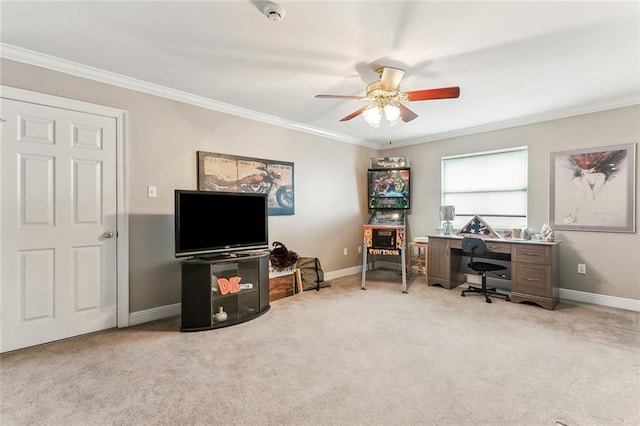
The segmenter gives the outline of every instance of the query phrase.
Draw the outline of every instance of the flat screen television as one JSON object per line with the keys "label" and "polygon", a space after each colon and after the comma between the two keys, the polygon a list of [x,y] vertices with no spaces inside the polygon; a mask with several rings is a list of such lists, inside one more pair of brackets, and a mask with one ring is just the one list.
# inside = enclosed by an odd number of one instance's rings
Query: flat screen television
{"label": "flat screen television", "polygon": [[182,190],[175,190],[175,257],[182,257],[192,256],[199,257],[213,256],[231,252],[246,251],[252,251],[268,249],[268,207],[267,194],[226,192]]}

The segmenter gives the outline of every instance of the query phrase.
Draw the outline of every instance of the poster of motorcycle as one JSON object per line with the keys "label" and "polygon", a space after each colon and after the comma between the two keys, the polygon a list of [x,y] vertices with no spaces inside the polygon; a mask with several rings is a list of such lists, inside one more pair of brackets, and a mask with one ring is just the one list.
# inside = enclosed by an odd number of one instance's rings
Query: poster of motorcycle
{"label": "poster of motorcycle", "polygon": [[272,160],[235,156],[217,153],[198,151],[198,190],[255,193],[268,193],[269,215],[294,215],[294,163]]}

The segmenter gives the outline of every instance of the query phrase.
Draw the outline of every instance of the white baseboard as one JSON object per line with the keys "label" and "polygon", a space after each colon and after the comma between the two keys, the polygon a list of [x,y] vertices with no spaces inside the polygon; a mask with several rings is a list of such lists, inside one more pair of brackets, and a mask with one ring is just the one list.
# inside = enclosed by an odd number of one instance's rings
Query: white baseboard
{"label": "white baseboard", "polygon": [[604,295],[573,290],[560,288],[559,291],[559,297],[563,300],[594,304],[597,305],[623,309],[638,312],[640,312],[640,300],[624,298],[613,296]]}
{"label": "white baseboard", "polygon": [[325,280],[330,280],[342,277],[361,273],[362,269],[362,266],[355,266],[357,267],[353,267],[335,271],[327,272],[325,272],[324,277]]}
{"label": "white baseboard", "polygon": [[[166,318],[182,314],[181,313],[181,303],[174,304],[152,308],[145,310],[133,312],[129,314],[129,326],[132,326]],[[329,280],[339,278],[345,276],[361,273],[362,267],[360,266],[325,273],[325,280]]]}
{"label": "white baseboard", "polygon": [[145,310],[133,312],[129,314],[129,326],[132,326],[144,323],[179,315],[181,314],[181,303],[174,304],[152,308]]}
{"label": "white baseboard", "polygon": [[[610,307],[638,312],[640,312],[640,300],[585,292],[560,288],[559,291],[559,298],[564,300]],[[325,279],[329,280],[362,272],[362,266],[358,266],[341,270],[325,273]],[[509,290],[510,288],[510,281],[488,277],[488,284],[492,286]],[[399,269],[400,267],[397,263],[380,261],[375,266],[390,269]]]}
{"label": "white baseboard", "polygon": [[[324,280],[329,280],[351,275],[358,274],[362,274],[362,265],[357,266],[340,270],[328,272],[325,272]],[[376,268],[397,269],[399,270],[400,265],[392,262],[378,261],[375,262]],[[370,263],[368,266],[369,270],[374,266]]]}
{"label": "white baseboard", "polygon": [[[559,291],[559,298],[568,301],[572,301],[616,308],[638,312],[640,312],[640,300],[598,294],[560,288]],[[181,314],[181,303],[168,305],[135,312],[129,314],[129,326],[140,324],[179,315]],[[325,273],[325,280],[330,280],[342,277],[362,273],[362,266],[352,267]],[[391,268],[395,267],[393,263],[383,265]],[[381,262],[377,262],[378,266],[382,266]]]}
{"label": "white baseboard", "polygon": [[[566,301],[572,301],[616,308],[640,312],[640,300],[624,298],[599,294],[585,292],[561,288],[559,288],[559,299]],[[511,283],[507,280],[490,277],[487,277],[487,284],[488,286],[500,288],[506,290],[510,290]]]}

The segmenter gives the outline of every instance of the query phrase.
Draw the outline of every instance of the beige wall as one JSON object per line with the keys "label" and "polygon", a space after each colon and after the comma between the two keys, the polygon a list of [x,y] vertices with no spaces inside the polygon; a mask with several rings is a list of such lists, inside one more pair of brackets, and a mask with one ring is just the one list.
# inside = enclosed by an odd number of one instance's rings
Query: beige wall
{"label": "beige wall", "polygon": [[[362,225],[367,216],[366,203],[366,171],[369,158],[377,155],[377,151],[201,108],[8,60],[2,60],[0,84],[122,109],[128,111],[126,127],[128,148],[130,235],[130,313],[180,302],[180,262],[174,258],[173,189],[197,189],[196,154],[198,150],[295,162],[295,216],[270,216],[269,221],[270,242],[280,241],[302,256],[319,257],[324,271],[335,271],[362,264],[356,249],[362,242]],[[157,185],[158,198],[146,198],[146,185]],[[343,256],[345,246],[350,254]]]}
{"label": "beige wall", "polygon": [[[579,116],[450,139],[384,151],[384,156],[405,155],[409,157],[412,171],[412,211],[409,217],[409,233],[413,236],[425,235],[436,232],[439,222],[438,213],[441,180],[440,171],[440,157],[445,156],[519,146],[528,146],[529,181],[528,204],[529,227],[537,231],[549,220],[549,174],[550,152],[640,142],[640,105]],[[566,231],[556,231],[556,239],[562,240],[560,248],[560,288],[640,300],[640,234]],[[577,263],[586,263],[587,275],[577,274]],[[636,186],[636,218],[639,211],[640,198]]]}
{"label": "beige wall", "polygon": [[[408,155],[412,170],[412,209],[409,215],[409,232],[411,236],[433,233],[438,225],[438,209],[440,197],[440,156],[524,145],[529,146],[529,226],[538,230],[548,218],[549,153],[555,151],[636,142],[640,139],[640,107],[632,107],[407,147],[401,147],[381,152],[312,135],[282,128],[12,61],[1,60],[0,84],[127,110],[127,131],[130,213],[130,312],[172,304],[180,301],[180,279],[179,262],[173,256],[173,189],[196,189],[196,154],[198,150],[295,162],[296,215],[270,217],[270,240],[282,242],[301,255],[319,257],[325,271],[335,271],[361,265],[361,257],[356,251],[362,240],[362,225],[368,214],[366,208],[366,171],[371,156]],[[557,238],[562,239],[560,284],[563,288],[640,300],[640,234],[625,234],[582,232],[558,232]],[[146,185],[157,185],[159,198],[146,198]],[[577,275],[577,262],[587,263],[588,275]],[[349,249],[348,257],[342,254],[345,247]]]}

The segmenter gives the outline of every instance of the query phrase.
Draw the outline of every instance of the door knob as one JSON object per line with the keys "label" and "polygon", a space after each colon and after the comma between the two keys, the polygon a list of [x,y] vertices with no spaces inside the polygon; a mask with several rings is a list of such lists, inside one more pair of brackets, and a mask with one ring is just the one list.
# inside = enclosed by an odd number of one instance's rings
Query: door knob
{"label": "door knob", "polygon": [[104,237],[108,239],[113,237],[114,233],[111,231],[106,231],[103,235]]}

